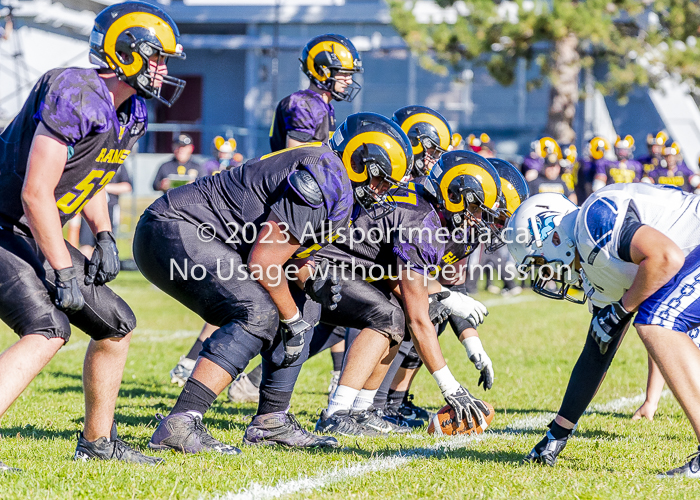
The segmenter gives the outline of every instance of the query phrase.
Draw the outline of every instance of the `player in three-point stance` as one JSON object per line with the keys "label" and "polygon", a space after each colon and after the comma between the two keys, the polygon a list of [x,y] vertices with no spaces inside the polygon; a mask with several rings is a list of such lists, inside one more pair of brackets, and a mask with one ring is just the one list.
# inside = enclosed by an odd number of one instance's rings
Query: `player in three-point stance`
{"label": "player in three-point stance", "polygon": [[[142,2],[127,2],[106,8],[97,16],[90,40],[90,58],[100,69],[59,68],[49,71],[39,79],[20,112],[0,137],[1,186],[0,207],[0,318],[20,336],[20,340],[0,355],[0,415],[3,414],[70,337],[72,323],[92,337],[85,359],[83,374],[86,412],[84,428],[78,439],[75,459],[109,459],[152,464],[162,461],[140,453],[117,438],[114,410],[135,318],[129,306],[104,284],[114,279],[120,267],[104,189],[146,129],[147,115],[144,98],[155,98],[169,105],[179,96],[185,81],[167,76],[167,57],[185,58],[174,21],[159,8]],[[77,213],[82,213],[96,237],[96,248],[90,261],[62,238],[62,226]],[[159,94],[164,83],[175,87],[176,92],[169,102]]]}
{"label": "player in three-point stance", "polygon": [[[517,263],[529,268],[547,266],[533,283],[533,290],[553,298],[566,298],[571,285],[581,284],[592,305],[593,315],[584,349],[573,370],[562,405],[546,436],[535,446],[525,460],[553,465],[602,381],[629,324],[633,323],[649,354],[658,366],[700,439],[700,352],[687,333],[700,323],[700,197],[672,188],[638,184],[608,186],[595,192],[580,209],[559,195],[535,195],[520,206],[509,223],[512,234],[508,246]],[[696,454],[687,464],[660,475],[700,478],[700,455]]]}
{"label": "player in three-point stance", "polygon": [[[320,313],[306,297],[304,291],[320,303],[339,299],[338,288],[327,274],[316,273],[303,282],[303,288],[288,285],[284,265],[297,254],[302,245],[326,244],[330,235],[349,225],[353,211],[359,211],[353,200],[368,208],[383,200],[388,189],[400,183],[412,163],[412,157],[393,152],[409,141],[398,135],[388,119],[372,113],[361,113],[347,118],[357,123],[347,137],[363,154],[347,162],[325,144],[315,143],[288,149],[252,160],[242,166],[170,191],[151,205],[139,221],[134,238],[134,257],[145,278],[219,328],[204,343],[194,370],[170,414],[162,418],[149,444],[152,449],[172,449],[189,453],[210,450],[226,454],[240,453],[238,449],[215,440],[202,425],[202,417],[222,390],[260,353],[273,365],[293,365],[300,357]],[[313,436],[301,427],[284,405],[274,422],[261,419],[250,424],[275,428],[279,437],[298,447],[337,446],[335,438]],[[394,144],[391,154],[377,150],[376,145]],[[186,265],[197,278],[187,272],[173,271],[175,264],[181,271]]]}

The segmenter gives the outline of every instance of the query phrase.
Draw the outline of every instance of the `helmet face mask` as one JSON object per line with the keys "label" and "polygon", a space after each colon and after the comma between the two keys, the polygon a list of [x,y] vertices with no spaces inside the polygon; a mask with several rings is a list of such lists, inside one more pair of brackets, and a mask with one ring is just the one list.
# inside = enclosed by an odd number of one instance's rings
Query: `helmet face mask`
{"label": "helmet face mask", "polygon": [[[170,107],[180,96],[185,86],[185,81],[159,72],[159,68],[165,67],[169,58],[185,59],[185,55],[179,41],[180,35],[176,25],[169,15],[154,5],[135,1],[130,1],[108,7],[98,14],[90,39],[90,61],[101,68],[113,71],[118,78],[134,88],[139,96],[146,98],[154,98]],[[172,88],[172,97],[166,98],[161,93],[164,86]]]}
{"label": "helmet face mask", "polygon": [[578,302],[587,298],[569,291],[581,287],[581,276],[574,268],[577,252],[573,237],[578,207],[562,195],[551,193],[533,195],[520,205],[509,221],[507,228],[512,237],[507,245],[521,273],[532,272],[532,287],[535,292],[548,298]]}
{"label": "helmet face mask", "polygon": [[463,231],[473,230],[479,233],[479,237],[484,234],[489,234],[490,228],[489,221],[497,218],[498,201],[501,195],[500,179],[495,169],[486,159],[475,153],[468,151],[452,151],[443,154],[437,164],[432,168],[428,177],[431,189],[437,200],[437,205],[447,223],[449,229]]}
{"label": "helmet face mask", "polygon": [[409,139],[396,123],[378,114],[365,112],[351,115],[341,124],[333,135],[329,143],[331,147],[341,158],[352,184],[355,200],[372,219],[379,219],[389,214],[397,207],[389,192],[393,188],[406,186],[405,179],[412,168],[413,158]]}

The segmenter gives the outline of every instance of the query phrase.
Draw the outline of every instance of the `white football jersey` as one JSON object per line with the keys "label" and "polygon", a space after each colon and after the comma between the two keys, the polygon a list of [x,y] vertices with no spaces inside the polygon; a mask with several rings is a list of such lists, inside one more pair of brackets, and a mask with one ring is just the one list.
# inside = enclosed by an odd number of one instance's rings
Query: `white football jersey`
{"label": "white football jersey", "polygon": [[575,240],[584,273],[584,287],[593,305],[601,307],[618,300],[630,288],[638,269],[637,265],[621,260],[618,254],[621,232],[627,215],[663,233],[678,245],[686,256],[700,244],[700,196],[686,193],[674,188],[639,183],[610,185],[593,193],[582,206],[577,217],[575,229]]}

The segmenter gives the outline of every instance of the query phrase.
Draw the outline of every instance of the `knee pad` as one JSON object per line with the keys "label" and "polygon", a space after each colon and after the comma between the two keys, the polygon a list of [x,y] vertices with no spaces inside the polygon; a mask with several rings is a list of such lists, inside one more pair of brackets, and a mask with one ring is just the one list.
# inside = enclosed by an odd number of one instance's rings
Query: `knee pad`
{"label": "knee pad", "polygon": [[204,342],[200,356],[206,358],[225,370],[235,379],[245,368],[251,359],[261,352],[264,344],[263,340],[246,331],[239,322],[233,322],[219,328]]}

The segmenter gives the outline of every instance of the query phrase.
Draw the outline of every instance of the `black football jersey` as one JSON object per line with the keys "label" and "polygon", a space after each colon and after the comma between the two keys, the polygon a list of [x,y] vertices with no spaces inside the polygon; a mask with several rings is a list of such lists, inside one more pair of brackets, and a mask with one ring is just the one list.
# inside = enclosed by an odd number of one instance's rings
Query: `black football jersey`
{"label": "black football jersey", "polygon": [[286,137],[290,138],[303,143],[314,142],[328,142],[331,132],[335,130],[335,119],[334,110],[331,104],[326,104],[322,97],[316,92],[308,89],[296,92],[282,99],[276,108],[270,133],[270,147],[273,152],[286,148]]}
{"label": "black football jersey", "polygon": [[[238,167],[223,171],[217,175],[200,178],[193,183],[170,190],[163,196],[168,200],[167,209],[159,199],[150,207],[151,212],[172,213],[202,228],[202,240],[216,238],[227,243],[242,256],[247,256],[265,222],[272,212],[287,226],[282,228],[306,247],[326,240],[338,227],[347,227],[353,208],[353,197],[351,185],[344,166],[338,155],[326,145],[319,143],[311,143],[253,159]],[[322,190],[323,202],[313,207],[298,193],[288,181],[289,175],[298,169],[309,171]]]}
{"label": "black football jersey", "polygon": [[[426,200],[423,186],[410,182],[407,189],[400,189],[391,194],[397,205],[395,210],[385,217],[374,221],[364,212],[354,221],[351,229],[341,234],[332,244],[323,249],[317,254],[317,258],[326,258],[348,269],[370,281],[398,276],[400,267],[408,267],[421,274],[436,270],[444,253],[445,243],[449,237],[447,231],[443,226],[437,212],[430,202]],[[437,234],[438,228],[443,228],[443,237]]]}
{"label": "black football jersey", "polygon": [[20,112],[0,136],[0,226],[31,237],[21,201],[21,192],[27,168],[27,163],[34,134],[40,122],[57,138],[68,146],[66,165],[55,191],[55,197],[62,225],[81,211],[91,198],[109,182],[129,155],[135,143],[146,132],[147,114],[145,103],[142,98],[133,96],[116,111],[106,85],[95,69],[59,68],[45,73],[35,85]]}

